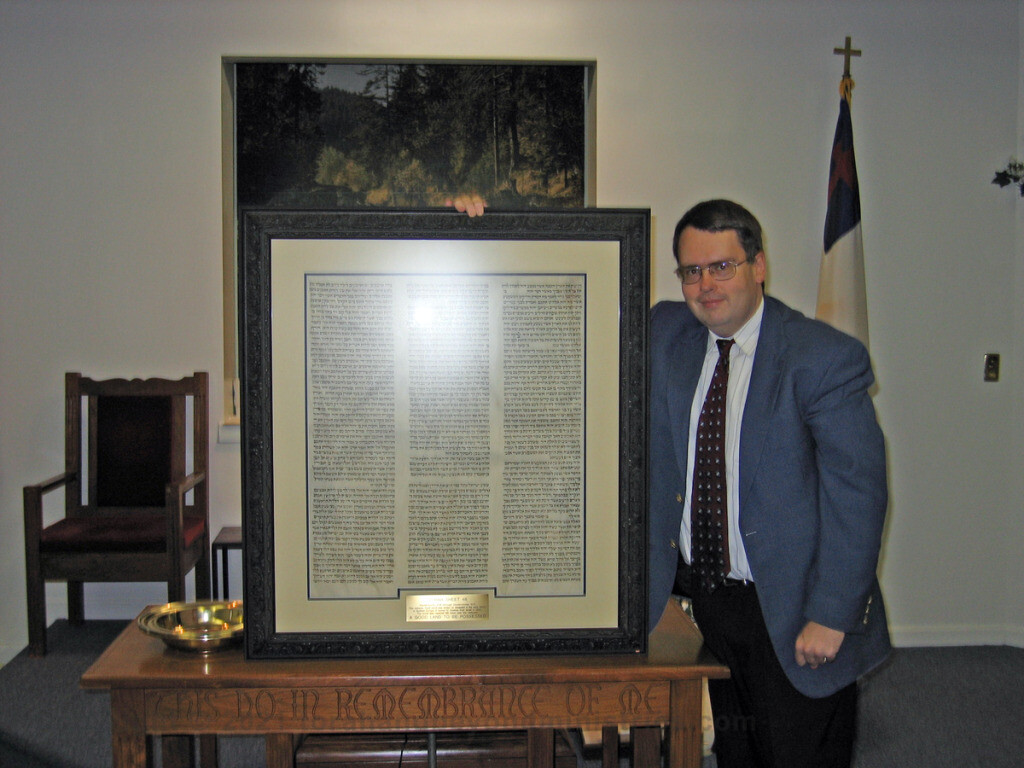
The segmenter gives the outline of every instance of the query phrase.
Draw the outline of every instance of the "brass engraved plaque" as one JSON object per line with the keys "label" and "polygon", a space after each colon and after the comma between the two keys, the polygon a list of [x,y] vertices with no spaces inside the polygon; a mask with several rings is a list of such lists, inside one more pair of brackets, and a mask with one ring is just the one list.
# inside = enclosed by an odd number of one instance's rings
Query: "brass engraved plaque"
{"label": "brass engraved plaque", "polygon": [[462,593],[460,594],[425,594],[410,595],[406,597],[406,622],[471,621],[487,620],[489,616],[489,593]]}

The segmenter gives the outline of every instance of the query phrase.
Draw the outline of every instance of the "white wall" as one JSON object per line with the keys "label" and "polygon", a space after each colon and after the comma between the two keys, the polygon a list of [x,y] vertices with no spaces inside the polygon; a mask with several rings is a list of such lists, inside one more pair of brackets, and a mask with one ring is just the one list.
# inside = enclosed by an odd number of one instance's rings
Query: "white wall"
{"label": "white wall", "polygon": [[[879,382],[876,402],[890,450],[892,508],[881,574],[898,643],[1024,643],[1021,501],[1022,393],[1021,229],[1023,201],[988,181],[1021,146],[1020,30],[1024,20],[1018,0],[841,0],[518,0],[291,0],[0,0],[0,584],[0,659],[26,644],[20,487],[59,472],[62,458],[62,373],[74,369],[93,375],[179,375],[194,370],[221,371],[220,57],[246,55],[556,58],[597,60],[597,204],[652,208],[655,226],[655,295],[677,297],[669,241],[675,221],[687,206],[709,196],[731,196],[753,208],[768,232],[770,291],[804,311],[813,312],[830,146],[837,113],[842,59],[831,53],[849,34],[864,56],[854,59],[853,119],[861,184],[873,357]],[[215,527],[240,521],[239,446],[213,445],[212,510]],[[87,616],[127,618],[165,594],[159,586],[87,586]],[[1002,353],[1003,380],[983,385],[980,365],[985,351]],[[51,621],[63,608],[62,590],[51,586]],[[220,388],[214,387],[213,415],[221,413]]]}

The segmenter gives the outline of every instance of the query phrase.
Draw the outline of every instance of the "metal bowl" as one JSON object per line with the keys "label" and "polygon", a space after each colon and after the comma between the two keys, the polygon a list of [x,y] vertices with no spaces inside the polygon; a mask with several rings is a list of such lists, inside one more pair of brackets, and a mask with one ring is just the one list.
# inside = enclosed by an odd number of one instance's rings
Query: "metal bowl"
{"label": "metal bowl", "polygon": [[218,601],[206,601],[190,603],[180,602],[170,603],[148,609],[138,617],[137,624],[144,633],[160,638],[168,647],[207,654],[241,641],[243,630],[243,617],[242,600],[228,602]]}

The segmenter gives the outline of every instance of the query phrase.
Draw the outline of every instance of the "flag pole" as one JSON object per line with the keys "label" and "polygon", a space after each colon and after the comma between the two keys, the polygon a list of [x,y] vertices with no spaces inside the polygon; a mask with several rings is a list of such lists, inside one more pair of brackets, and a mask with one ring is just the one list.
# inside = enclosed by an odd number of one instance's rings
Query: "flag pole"
{"label": "flag pole", "polygon": [[861,51],[852,47],[851,38],[847,35],[844,47],[834,49],[835,55],[844,55],[844,68],[840,86],[840,108],[830,160],[827,204],[816,312],[818,318],[868,344],[868,324],[863,249],[861,231],[859,186],[854,155],[850,101],[854,84],[850,71],[850,57],[861,56]]}

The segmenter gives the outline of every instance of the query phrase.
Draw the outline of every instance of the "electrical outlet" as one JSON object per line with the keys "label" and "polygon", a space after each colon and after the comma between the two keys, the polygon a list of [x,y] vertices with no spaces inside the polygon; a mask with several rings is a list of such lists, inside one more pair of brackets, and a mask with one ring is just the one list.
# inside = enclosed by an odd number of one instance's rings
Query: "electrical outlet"
{"label": "electrical outlet", "polygon": [[989,353],[984,355],[984,362],[983,377],[985,382],[995,382],[999,380],[1000,368],[1000,355],[997,353]]}

